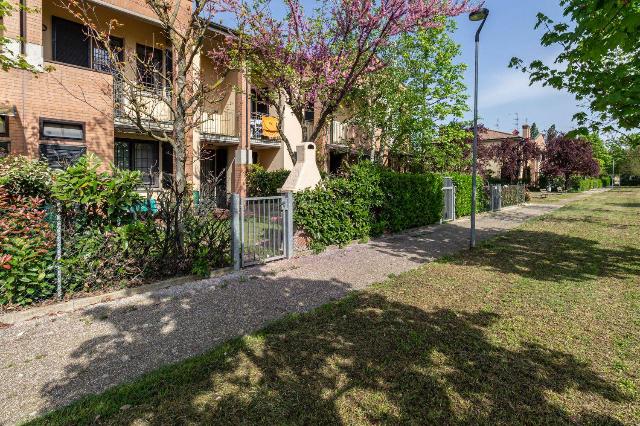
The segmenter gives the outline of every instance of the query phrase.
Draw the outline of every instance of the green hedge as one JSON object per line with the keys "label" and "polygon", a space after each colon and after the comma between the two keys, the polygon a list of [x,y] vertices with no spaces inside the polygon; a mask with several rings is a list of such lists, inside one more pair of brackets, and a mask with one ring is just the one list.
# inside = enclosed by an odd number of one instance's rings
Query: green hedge
{"label": "green hedge", "polygon": [[247,175],[247,192],[249,196],[274,196],[278,195],[278,191],[284,184],[290,173],[289,170],[266,171],[261,165],[252,165]]}
{"label": "green hedge", "polygon": [[374,213],[377,207],[381,205],[382,195],[380,187],[380,171],[369,163],[364,163],[349,168],[347,177],[339,177],[326,179],[316,188],[300,192],[295,194],[295,221],[297,226],[307,232],[311,239],[312,249],[319,250],[329,245],[344,245],[354,240],[364,238],[371,234],[374,223]]}
{"label": "green hedge", "polygon": [[610,187],[611,185],[611,177],[609,176],[604,175],[600,177],[600,178],[602,185],[602,187]]}
{"label": "green hedge", "polygon": [[375,229],[376,233],[387,231],[396,232],[411,228],[433,224],[440,220],[443,208],[442,176],[434,174],[407,174],[384,170],[381,174],[380,184],[383,195],[383,201],[376,215],[376,222]]}
{"label": "green hedge", "polygon": [[570,180],[570,184],[571,190],[581,192],[591,190],[591,189],[602,188],[604,182],[599,178],[591,178],[585,177],[573,176]]}
{"label": "green hedge", "polygon": [[[458,173],[452,173],[445,176],[451,177],[456,188],[456,217],[470,216],[471,212],[472,182],[472,177],[470,174]],[[487,195],[483,189],[485,185],[485,181],[481,176],[477,176],[477,201],[478,211],[484,211],[488,209],[487,205],[488,201]]]}

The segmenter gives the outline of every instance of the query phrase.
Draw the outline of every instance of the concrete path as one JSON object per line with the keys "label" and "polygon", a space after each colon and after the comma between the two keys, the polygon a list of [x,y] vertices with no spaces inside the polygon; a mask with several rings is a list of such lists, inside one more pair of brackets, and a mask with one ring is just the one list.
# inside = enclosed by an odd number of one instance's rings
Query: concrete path
{"label": "concrete path", "polygon": [[[422,228],[339,249],[333,249],[316,256],[308,256],[273,263],[220,278],[198,281],[82,308],[70,313],[55,314],[16,323],[0,331],[0,424],[14,424],[69,403],[84,395],[97,393],[166,364],[176,362],[208,350],[227,339],[253,331],[290,312],[303,312],[344,296],[349,292],[382,281],[390,275],[405,272],[441,256],[468,248],[469,219],[462,219],[445,225]],[[478,219],[478,238],[485,239],[517,226],[527,220],[550,212],[569,202],[592,195],[593,191],[553,205],[538,204],[506,209],[499,213],[480,215]]]}

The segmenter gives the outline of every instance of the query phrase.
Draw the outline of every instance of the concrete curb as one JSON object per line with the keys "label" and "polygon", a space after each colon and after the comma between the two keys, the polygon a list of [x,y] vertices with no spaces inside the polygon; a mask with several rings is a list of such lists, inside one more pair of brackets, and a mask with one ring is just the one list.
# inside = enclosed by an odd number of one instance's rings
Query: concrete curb
{"label": "concrete curb", "polygon": [[[0,315],[0,324],[13,325],[17,323],[36,319],[41,317],[73,312],[86,307],[117,300],[137,295],[141,295],[176,286],[208,279],[192,275],[179,277],[173,278],[133,288],[127,288],[120,290],[99,295],[79,298],[63,302],[42,306],[30,308],[20,311],[11,312]],[[222,277],[233,272],[233,268],[224,268],[211,273],[210,278]]]}

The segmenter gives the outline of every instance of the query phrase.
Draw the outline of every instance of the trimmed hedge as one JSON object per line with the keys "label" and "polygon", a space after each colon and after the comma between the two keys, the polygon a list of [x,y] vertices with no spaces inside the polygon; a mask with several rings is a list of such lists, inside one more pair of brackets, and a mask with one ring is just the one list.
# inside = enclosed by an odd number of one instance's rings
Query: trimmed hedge
{"label": "trimmed hedge", "polygon": [[441,176],[436,174],[409,174],[385,171],[381,173],[380,185],[383,195],[383,201],[376,215],[376,221],[375,230],[379,233],[386,231],[396,232],[411,228],[433,224],[440,220],[443,209],[443,197],[442,190],[443,180]]}
{"label": "trimmed hedge", "polygon": [[[470,216],[471,212],[472,184],[472,177],[470,174],[458,173],[451,173],[446,175],[447,177],[451,177],[456,188],[456,217]],[[487,195],[483,189],[485,185],[484,179],[478,175],[477,178],[477,201],[478,211],[484,211],[488,209],[488,199]]]}
{"label": "trimmed hedge", "polygon": [[347,176],[326,179],[316,188],[300,192],[295,194],[295,218],[296,225],[305,231],[311,237],[311,249],[320,250],[329,245],[344,245],[354,240],[368,237],[371,233],[375,222],[374,215],[376,208],[380,206],[383,195],[380,188],[380,170],[369,163],[363,163],[349,168]]}
{"label": "trimmed hedge", "polygon": [[591,189],[602,188],[604,182],[599,178],[591,178],[585,177],[573,176],[570,180],[570,184],[571,190],[581,192],[591,190]]}
{"label": "trimmed hedge", "polygon": [[259,165],[252,165],[247,174],[247,190],[248,196],[254,197],[259,196],[263,197],[270,196],[278,196],[278,191],[284,184],[291,171],[282,169],[283,170],[268,171]]}

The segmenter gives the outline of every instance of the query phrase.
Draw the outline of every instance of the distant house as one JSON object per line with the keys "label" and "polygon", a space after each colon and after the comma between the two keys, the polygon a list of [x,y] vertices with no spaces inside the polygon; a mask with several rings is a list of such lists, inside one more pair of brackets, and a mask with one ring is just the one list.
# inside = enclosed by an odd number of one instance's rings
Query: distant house
{"label": "distant house", "polygon": [[[530,125],[526,124],[522,126],[522,133],[520,134],[517,132],[511,133],[494,130],[486,128],[479,133],[479,145],[481,148],[487,148],[493,145],[501,144],[505,140],[523,141],[527,139],[531,139],[531,130]],[[529,160],[526,165],[523,164],[519,173],[519,179],[530,182],[531,185],[537,186],[539,182],[542,160],[542,156]],[[499,164],[494,161],[489,161],[484,167],[485,171],[493,178],[497,179],[501,179],[501,169]],[[533,140],[540,149],[544,149],[545,145],[544,135],[540,134]]]}

